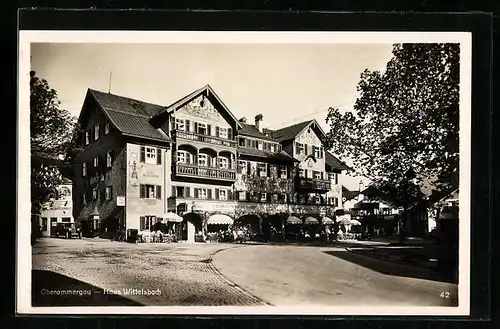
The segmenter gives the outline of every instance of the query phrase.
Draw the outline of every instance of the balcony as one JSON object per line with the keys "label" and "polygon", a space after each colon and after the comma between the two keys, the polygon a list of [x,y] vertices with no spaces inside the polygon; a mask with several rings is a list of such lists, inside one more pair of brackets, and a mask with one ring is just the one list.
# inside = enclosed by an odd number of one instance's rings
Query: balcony
{"label": "balcony", "polygon": [[192,141],[221,146],[223,147],[236,148],[237,146],[237,141],[233,140],[226,139],[213,136],[204,135],[191,132],[179,131],[173,131],[172,136],[175,140],[179,139]]}
{"label": "balcony", "polygon": [[297,186],[299,190],[318,191],[325,192],[330,191],[331,187],[331,181],[328,180],[318,179],[299,177]]}
{"label": "balcony", "polygon": [[232,169],[222,169],[211,167],[202,167],[194,165],[190,165],[177,163],[178,164],[173,165],[173,171],[176,176],[184,177],[199,178],[219,180],[230,181],[236,181],[236,170]]}

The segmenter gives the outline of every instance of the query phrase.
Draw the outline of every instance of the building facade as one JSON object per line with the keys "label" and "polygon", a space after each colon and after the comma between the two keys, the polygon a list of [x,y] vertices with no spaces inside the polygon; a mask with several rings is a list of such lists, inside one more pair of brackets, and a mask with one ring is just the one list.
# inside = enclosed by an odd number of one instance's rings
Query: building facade
{"label": "building facade", "polygon": [[75,223],[73,215],[72,181],[64,177],[62,184],[57,187],[57,197],[49,201],[42,205],[39,220],[39,224],[42,236],[54,236],[55,232],[54,228],[61,223],[66,224],[71,224]]}
{"label": "building facade", "polygon": [[[88,235],[110,236],[124,230],[150,231],[156,223],[163,222],[183,240],[200,241],[210,232],[224,229],[228,224],[248,225],[261,234],[269,235],[271,231],[280,231],[284,236],[288,217],[295,216],[320,224],[323,217],[332,215],[342,196],[337,174],[349,168],[325,150],[322,144],[324,133],[316,121],[312,120],[279,130],[263,129],[263,115],[256,115],[254,124],[249,124],[245,118],[237,119],[208,84],[168,106],[161,106],[93,90],[88,90],[79,120],[84,132],[81,137],[83,151],[78,155],[73,186],[74,216]],[[178,214],[181,219],[173,220],[169,213]]]}

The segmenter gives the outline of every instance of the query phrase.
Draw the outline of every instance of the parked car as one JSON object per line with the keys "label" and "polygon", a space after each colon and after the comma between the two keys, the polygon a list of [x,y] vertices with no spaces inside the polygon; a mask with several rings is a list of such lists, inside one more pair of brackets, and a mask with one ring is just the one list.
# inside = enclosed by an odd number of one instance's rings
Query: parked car
{"label": "parked car", "polygon": [[82,233],[79,227],[76,227],[75,223],[58,223],[58,224],[55,229],[55,236],[58,237],[62,236],[68,239],[74,237],[78,237],[80,240],[82,236]]}

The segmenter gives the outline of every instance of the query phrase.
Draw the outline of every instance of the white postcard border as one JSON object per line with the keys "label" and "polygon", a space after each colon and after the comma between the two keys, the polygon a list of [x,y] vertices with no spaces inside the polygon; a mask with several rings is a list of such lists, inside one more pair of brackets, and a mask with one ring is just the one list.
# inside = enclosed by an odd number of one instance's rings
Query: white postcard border
{"label": "white postcard border", "polygon": [[[470,159],[472,61],[472,40],[471,33],[465,32],[247,32],[143,31],[25,31],[19,31],[19,59],[18,68],[19,80],[18,103],[18,151],[17,192],[17,252],[16,311],[21,314],[153,314],[264,315],[394,315],[416,316],[425,315],[469,315],[470,311]],[[202,43],[306,44],[329,44],[333,43],[346,44],[375,44],[410,43],[431,43],[435,42],[460,43],[460,195],[459,260],[458,307],[424,307],[366,306],[344,307],[319,305],[248,307],[219,306],[215,307],[176,306],[76,307],[31,307],[31,276],[32,256],[30,240],[30,173],[29,92],[30,47],[31,43]]]}

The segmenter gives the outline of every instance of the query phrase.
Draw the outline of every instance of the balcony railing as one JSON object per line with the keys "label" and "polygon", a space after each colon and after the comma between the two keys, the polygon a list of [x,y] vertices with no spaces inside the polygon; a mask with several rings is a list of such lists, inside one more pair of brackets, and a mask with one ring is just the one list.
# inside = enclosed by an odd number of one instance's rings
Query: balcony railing
{"label": "balcony railing", "polygon": [[299,189],[306,190],[327,191],[331,190],[331,181],[328,180],[318,179],[299,177],[298,180],[298,185]]}
{"label": "balcony railing", "polygon": [[190,132],[180,131],[173,131],[173,136],[176,140],[177,138],[182,139],[196,141],[204,143],[212,144],[222,146],[233,148],[237,148],[237,142],[233,140],[226,139],[213,136],[204,135]]}
{"label": "balcony railing", "polygon": [[233,169],[222,169],[210,167],[203,167],[192,165],[181,164],[177,163],[178,164],[173,165],[174,169],[173,171],[179,176],[195,177],[216,179],[219,180],[223,180],[236,181],[236,171]]}

